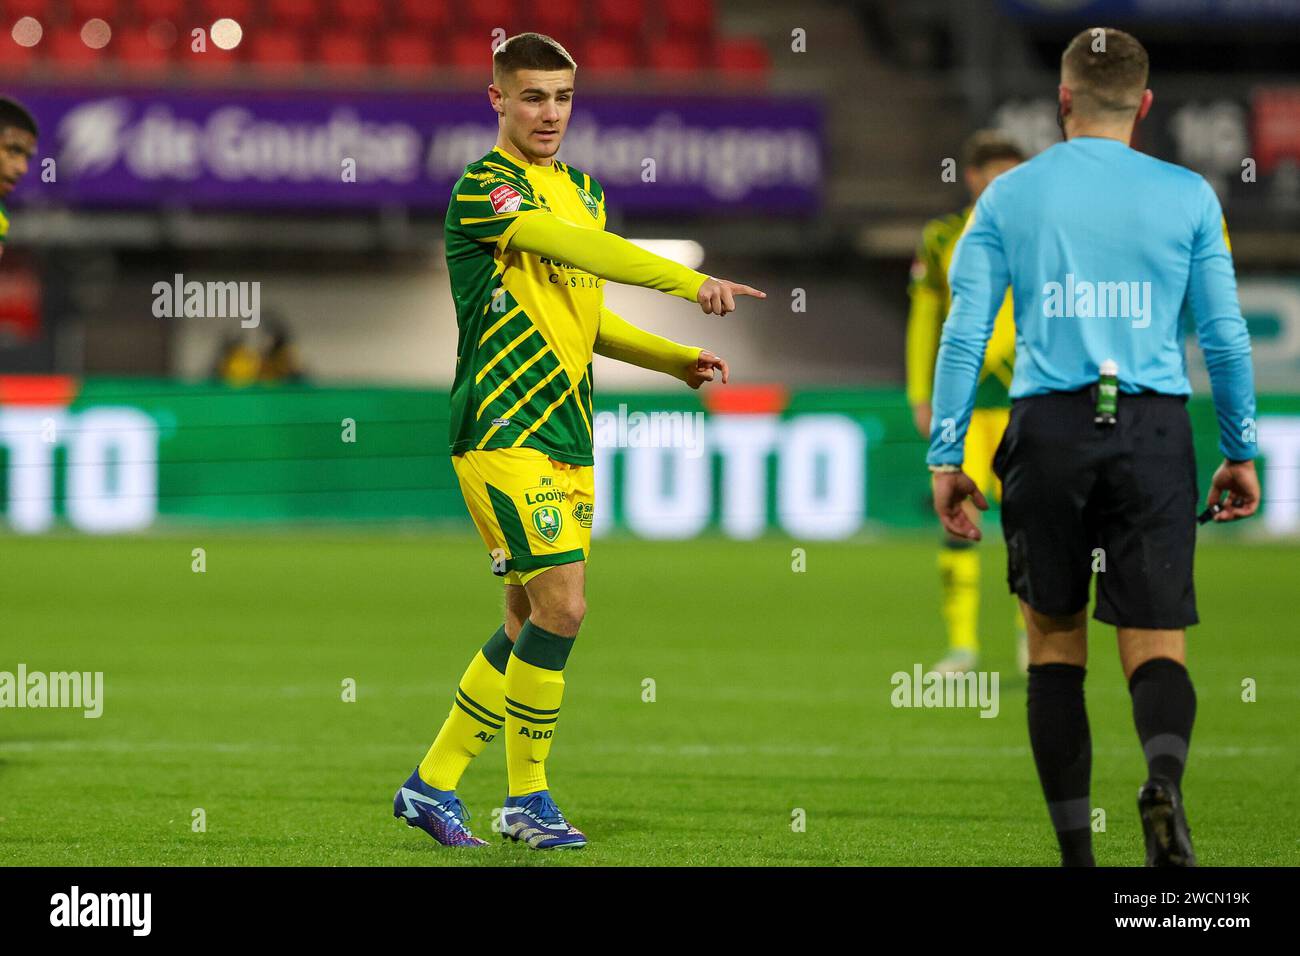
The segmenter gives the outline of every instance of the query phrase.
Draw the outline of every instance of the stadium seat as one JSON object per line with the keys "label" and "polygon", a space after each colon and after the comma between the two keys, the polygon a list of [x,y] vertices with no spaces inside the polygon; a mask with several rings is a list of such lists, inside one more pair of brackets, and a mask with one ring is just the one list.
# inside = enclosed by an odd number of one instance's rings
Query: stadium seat
{"label": "stadium seat", "polygon": [[326,24],[331,28],[338,29],[345,27],[364,30],[369,35],[380,29],[386,28],[388,24],[388,11],[383,0],[333,0],[329,5]]}
{"label": "stadium seat", "polygon": [[718,68],[730,77],[736,79],[750,79],[765,75],[770,67],[770,56],[766,47],[760,40],[750,37],[724,38],[717,43],[715,61]]}
{"label": "stadium seat", "polygon": [[580,71],[604,75],[630,71],[638,66],[637,48],[630,40],[622,36],[599,36],[585,42],[575,54],[578,60]]}
{"label": "stadium seat", "polygon": [[0,60],[0,75],[21,75],[35,64],[37,58],[36,47],[24,47],[12,42],[8,37],[0,36],[0,43],[5,44],[5,55]]}
{"label": "stadium seat", "polygon": [[118,0],[73,0],[71,7],[74,21],[78,24],[84,23],[87,19],[96,18],[108,21],[111,25],[116,26],[115,22],[121,18],[123,3]]}
{"label": "stadium seat", "polygon": [[712,38],[714,31],[714,10],[711,0],[660,0],[664,25],[668,33],[680,36],[684,39],[707,40]]}
{"label": "stadium seat", "polygon": [[30,16],[40,21],[46,27],[63,21],[66,7],[55,0],[5,0],[2,6],[6,21],[15,20],[25,16]]}
{"label": "stadium seat", "polygon": [[179,62],[196,76],[206,78],[222,77],[233,72],[243,61],[241,54],[244,44],[232,51],[223,50],[209,43],[205,52],[195,54],[188,43],[180,43]]}
{"label": "stadium seat", "polygon": [[630,39],[638,38],[643,32],[646,18],[646,0],[596,0],[591,8],[597,21],[597,26],[603,35],[620,35]]}
{"label": "stadium seat", "polygon": [[170,65],[172,57],[172,50],[160,48],[151,38],[145,28],[139,25],[123,27],[114,35],[108,49],[113,53],[118,63],[124,70],[134,73],[155,73],[165,71]]}
{"label": "stadium seat", "polygon": [[47,57],[64,69],[79,71],[95,68],[106,60],[105,52],[88,47],[81,38],[79,27],[67,26],[47,34],[41,46],[47,48]]}
{"label": "stadium seat", "polygon": [[425,36],[411,33],[395,33],[382,38],[380,55],[381,60],[389,69],[402,73],[422,73],[433,69],[437,62],[433,42]]}
{"label": "stadium seat", "polygon": [[479,0],[467,6],[463,13],[467,28],[489,34],[494,30],[500,28],[505,30],[507,36],[517,32],[511,28],[512,22],[516,22],[516,4],[510,0]]}
{"label": "stadium seat", "polygon": [[451,21],[448,0],[397,0],[397,20],[402,28],[430,31],[443,28]]}
{"label": "stadium seat", "polygon": [[581,0],[547,0],[531,10],[533,28],[538,32],[551,36],[572,52],[580,43],[580,38],[584,31],[584,6]]}
{"label": "stadium seat", "polygon": [[316,0],[268,0],[267,7],[269,9],[271,21],[277,25],[284,27],[305,28],[315,25],[324,26],[323,12]]}
{"label": "stadium seat", "polygon": [[492,48],[487,35],[475,33],[454,37],[450,47],[450,64],[458,70],[486,72],[491,66]]}
{"label": "stadium seat", "polygon": [[260,28],[253,31],[251,37],[246,37],[242,45],[248,45],[248,60],[263,72],[286,74],[300,71],[306,59],[304,45],[301,35],[295,31]]}
{"label": "stadium seat", "polygon": [[226,18],[232,19],[239,23],[246,33],[252,32],[248,29],[258,21],[254,13],[252,0],[199,0],[197,5],[200,21],[208,26],[217,19]]}
{"label": "stadium seat", "polygon": [[335,29],[320,35],[317,42],[316,63],[330,72],[356,72],[366,69],[372,64],[373,55],[368,32],[364,34],[353,28]]}
{"label": "stadium seat", "polygon": [[706,71],[712,64],[708,46],[704,43],[689,39],[669,38],[652,43],[649,51],[648,62],[653,69],[663,74],[682,76]]}
{"label": "stadium seat", "polygon": [[157,20],[166,20],[177,24],[187,11],[188,5],[187,0],[133,0],[132,6],[137,22],[147,22]]}

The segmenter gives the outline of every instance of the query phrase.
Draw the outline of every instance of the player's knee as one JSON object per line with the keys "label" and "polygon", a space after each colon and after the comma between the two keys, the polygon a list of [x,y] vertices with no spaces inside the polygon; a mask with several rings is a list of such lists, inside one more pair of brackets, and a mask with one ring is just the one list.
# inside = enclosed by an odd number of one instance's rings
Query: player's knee
{"label": "player's knee", "polygon": [[576,634],[586,615],[586,603],[584,595],[578,594],[564,597],[553,610],[554,616],[561,626],[561,634]]}

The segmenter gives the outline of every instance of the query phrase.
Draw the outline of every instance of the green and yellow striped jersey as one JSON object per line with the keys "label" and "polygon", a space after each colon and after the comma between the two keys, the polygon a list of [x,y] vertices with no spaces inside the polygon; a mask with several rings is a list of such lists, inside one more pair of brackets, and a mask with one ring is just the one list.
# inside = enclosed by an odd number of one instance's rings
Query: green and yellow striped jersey
{"label": "green and yellow striped jersey", "polygon": [[528,164],[497,148],[469,166],[454,187],[445,222],[446,255],[459,330],[457,362],[451,397],[450,452],[530,446],[563,463],[592,465],[592,357],[603,301],[604,280],[563,262],[506,248],[523,218],[546,210],[576,226],[602,230],[606,220],[603,189],[592,177],[557,160],[548,166]]}
{"label": "green and yellow striped jersey", "polygon": [[[971,211],[969,206],[963,211],[931,220],[924,228],[912,269],[909,290],[911,301],[907,333],[907,386],[909,402],[913,405],[930,402],[934,371],[942,329],[951,303],[951,291],[946,280],[955,248],[965,228]],[[976,395],[975,407],[1005,407],[1009,405],[1009,391],[1014,367],[1015,333],[1013,305],[1009,289],[995,319],[994,330],[988,345]]]}

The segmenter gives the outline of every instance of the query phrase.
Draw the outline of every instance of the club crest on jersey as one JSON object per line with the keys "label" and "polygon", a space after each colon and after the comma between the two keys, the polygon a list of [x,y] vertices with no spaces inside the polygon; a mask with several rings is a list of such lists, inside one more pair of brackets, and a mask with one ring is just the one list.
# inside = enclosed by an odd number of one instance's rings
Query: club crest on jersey
{"label": "club crest on jersey", "polygon": [[559,535],[562,525],[562,514],[556,506],[546,505],[533,510],[532,518],[533,524],[538,533],[549,543],[553,543]]}
{"label": "club crest on jersey", "polygon": [[492,190],[489,194],[491,204],[496,214],[519,211],[522,201],[522,195],[510,185],[504,184]]}
{"label": "club crest on jersey", "polygon": [[599,208],[597,202],[586,189],[579,187],[577,190],[579,196],[584,205],[593,218],[599,219]]}

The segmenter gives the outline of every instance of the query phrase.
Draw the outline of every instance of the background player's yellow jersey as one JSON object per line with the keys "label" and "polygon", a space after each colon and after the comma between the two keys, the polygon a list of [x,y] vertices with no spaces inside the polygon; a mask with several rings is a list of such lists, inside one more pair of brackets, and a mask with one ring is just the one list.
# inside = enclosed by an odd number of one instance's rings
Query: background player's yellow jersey
{"label": "background player's yellow jersey", "polygon": [[[947,276],[953,253],[971,212],[971,206],[961,212],[935,219],[926,224],[912,269],[909,291],[911,299],[907,333],[907,392],[909,403],[915,405],[930,402],[934,372],[943,323],[947,315],[951,299]],[[977,408],[1002,407],[1009,405],[1009,390],[1012,379],[1015,347],[1015,330],[1012,300],[1009,289],[996,316],[993,332],[986,351],[975,402]]]}
{"label": "background player's yellow jersey", "polygon": [[593,178],[557,160],[550,166],[531,165],[497,148],[469,167],[454,187],[445,222],[446,253],[459,330],[457,363],[451,398],[451,453],[510,447],[534,447],[561,462],[592,465],[592,359],[603,300],[604,280],[561,261],[506,248],[523,218],[546,210],[576,226],[602,231],[606,218],[603,189]]}

